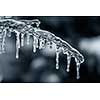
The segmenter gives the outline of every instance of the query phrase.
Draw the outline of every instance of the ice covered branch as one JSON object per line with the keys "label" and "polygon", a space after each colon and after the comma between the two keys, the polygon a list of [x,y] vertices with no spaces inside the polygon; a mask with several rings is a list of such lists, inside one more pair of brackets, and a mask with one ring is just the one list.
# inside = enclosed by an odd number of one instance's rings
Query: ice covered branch
{"label": "ice covered branch", "polygon": [[[42,49],[43,49],[47,46],[45,45],[50,45],[52,47],[53,45],[51,44],[55,44],[56,46],[56,69],[59,69],[59,54],[62,52],[67,55],[67,66],[66,71],[68,71],[69,73],[70,65],[71,57],[74,57],[76,62],[77,78],[78,80],[80,76],[79,77],[79,72],[80,64],[84,62],[84,57],[74,48],[65,41],[60,38],[56,36],[52,33],[51,32],[40,29],[39,24],[40,26],[40,21],[38,19],[32,20],[16,20],[8,17],[6,18],[4,17],[0,19],[0,52],[1,54],[5,52],[5,41],[7,36],[10,37],[11,37],[12,33],[16,35],[16,57],[18,60],[19,56],[19,51],[20,47],[23,47],[24,45],[25,36],[26,38],[27,44],[31,43],[30,42],[30,37],[34,38],[33,39],[33,52],[35,53],[37,49],[37,48]],[[21,44],[20,42],[21,40]]]}

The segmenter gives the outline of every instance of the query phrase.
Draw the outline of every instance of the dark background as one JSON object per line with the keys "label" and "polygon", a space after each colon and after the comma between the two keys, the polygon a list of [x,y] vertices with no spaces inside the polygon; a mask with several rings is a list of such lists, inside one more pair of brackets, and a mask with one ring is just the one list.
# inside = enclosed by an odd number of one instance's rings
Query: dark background
{"label": "dark background", "polygon": [[48,50],[48,48],[45,50],[37,50],[37,52],[36,53],[32,53],[32,50],[31,45],[21,48],[20,53],[20,57],[17,61],[15,57],[15,36],[12,36],[12,38],[7,38],[6,47],[6,53],[1,55],[0,56],[0,68],[1,78],[1,82],[6,83],[12,82],[17,83],[21,82],[21,83],[25,82],[40,83],[45,82],[52,83],[50,82],[64,83],[73,82],[71,83],[82,82],[90,83],[93,82],[100,82],[100,35],[100,17],[92,16],[94,17],[72,17],[62,16],[64,17],[56,16],[52,16],[48,17],[42,16],[37,17],[27,16],[14,16],[14,18],[19,20],[22,19],[39,19],[41,22],[40,28],[51,32],[57,36],[61,38],[66,41],[78,50],[83,54],[85,58],[85,61],[82,65],[81,63],[80,74],[80,78],[78,81],[76,78],[76,65],[74,60],[72,57],[70,71],[68,74],[65,70],[67,64],[67,60],[65,55],[60,55],[60,69],[58,70],[56,70],[55,65],[55,56],[53,50]]}

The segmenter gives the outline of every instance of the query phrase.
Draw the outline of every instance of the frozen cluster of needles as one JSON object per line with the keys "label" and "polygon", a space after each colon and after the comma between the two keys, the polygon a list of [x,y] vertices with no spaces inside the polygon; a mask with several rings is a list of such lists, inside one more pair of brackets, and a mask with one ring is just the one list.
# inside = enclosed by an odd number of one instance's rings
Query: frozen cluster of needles
{"label": "frozen cluster of needles", "polygon": [[16,36],[16,59],[20,58],[19,57],[19,49],[24,46],[24,41],[26,36],[27,46],[30,42],[30,37],[34,38],[33,39],[33,52],[35,53],[38,47],[40,49],[45,49],[45,46],[48,45],[51,47],[52,47],[54,43],[56,46],[56,69],[59,69],[59,55],[61,51],[62,53],[67,55],[67,66],[66,70],[68,73],[70,68],[71,57],[74,57],[75,58],[77,74],[77,78],[78,80],[80,76],[79,73],[80,64],[84,62],[84,57],[75,49],[65,41],[60,38],[56,36],[52,33],[41,29],[39,28],[40,22],[38,19],[30,20],[16,20],[11,17],[7,16],[4,16],[0,17],[0,54],[5,53],[5,43],[6,37],[11,37],[12,34],[15,34]]}

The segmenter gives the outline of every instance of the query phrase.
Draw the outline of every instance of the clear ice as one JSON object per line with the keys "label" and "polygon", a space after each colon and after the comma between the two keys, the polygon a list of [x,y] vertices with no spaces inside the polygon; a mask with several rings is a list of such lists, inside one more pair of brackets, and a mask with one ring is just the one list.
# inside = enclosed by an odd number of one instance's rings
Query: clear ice
{"label": "clear ice", "polygon": [[71,56],[67,54],[67,67],[66,71],[69,72],[70,70],[70,68]]}
{"label": "clear ice", "polygon": [[59,53],[60,53],[58,48],[56,46],[56,69],[59,69]]}
{"label": "clear ice", "polygon": [[[62,51],[64,55],[65,53],[67,57],[67,66],[66,71],[69,72],[70,70],[70,66],[71,58],[74,57],[75,59],[76,64],[77,78],[78,80],[80,77],[79,73],[80,65],[80,64],[84,62],[84,58],[82,54],[78,53],[80,52],[78,51],[70,45],[67,42],[56,36],[52,33],[48,31],[43,30],[39,28],[40,22],[38,19],[32,20],[17,20],[12,18],[14,17],[3,16],[1,17],[0,18],[0,54],[4,53],[5,51],[5,47],[6,37],[11,37],[11,34],[14,33],[15,33],[16,39],[16,57],[18,60],[19,56],[19,51],[20,47],[22,47],[26,44],[24,43],[25,39],[26,36],[26,42],[28,46],[30,42],[30,38],[32,35],[33,39],[33,52],[35,53],[38,47],[40,49],[45,49],[46,45],[49,45],[51,49],[52,48],[52,44],[53,42],[56,46],[56,69],[59,69],[59,55]],[[32,25],[36,24],[35,25],[35,26]]]}

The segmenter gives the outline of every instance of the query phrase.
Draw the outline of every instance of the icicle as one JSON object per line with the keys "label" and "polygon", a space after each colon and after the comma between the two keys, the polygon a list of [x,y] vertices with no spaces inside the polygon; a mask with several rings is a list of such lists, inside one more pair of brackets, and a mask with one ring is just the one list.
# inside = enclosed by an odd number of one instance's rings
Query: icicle
{"label": "icicle", "polygon": [[56,52],[56,69],[59,69],[59,52]]}
{"label": "icicle", "polygon": [[17,31],[15,31],[16,35],[16,59],[20,58],[19,57],[19,53],[20,43],[20,33]]}
{"label": "icicle", "polygon": [[80,77],[79,72],[80,67],[80,63],[78,63],[76,64],[77,70],[77,79],[81,78]]}
{"label": "icicle", "polygon": [[36,52],[36,48],[38,48],[38,40],[34,35],[33,37],[33,52],[35,53]]}
{"label": "icicle", "polygon": [[80,65],[80,64],[77,58],[75,58],[76,66],[77,75],[76,78],[79,79],[80,77],[79,73]]}
{"label": "icicle", "polygon": [[56,69],[59,69],[59,54],[60,52],[57,46],[56,47]]}
{"label": "icicle", "polygon": [[38,38],[34,36],[35,38],[35,40],[36,48],[40,47],[37,45],[39,45],[38,42]]}
{"label": "icicle", "polygon": [[29,45],[30,40],[30,36],[27,32],[26,39],[27,37],[27,45]]}
{"label": "icicle", "polygon": [[5,41],[6,35],[6,31],[3,31],[3,35],[2,44],[2,53],[5,53]]}
{"label": "icicle", "polygon": [[22,32],[21,37],[21,45],[23,48],[24,44],[24,34]]}
{"label": "icicle", "polygon": [[68,53],[67,55],[67,67],[66,71],[69,72],[70,71],[70,67],[71,57]]}
{"label": "icicle", "polygon": [[33,44],[33,51],[35,54],[36,50],[36,46],[35,39],[34,37]]}
{"label": "icicle", "polygon": [[64,48],[62,48],[63,52],[63,54],[66,54],[67,56],[67,66],[66,71],[69,72],[70,70],[70,68],[71,56],[70,52],[68,50],[64,50]]}

